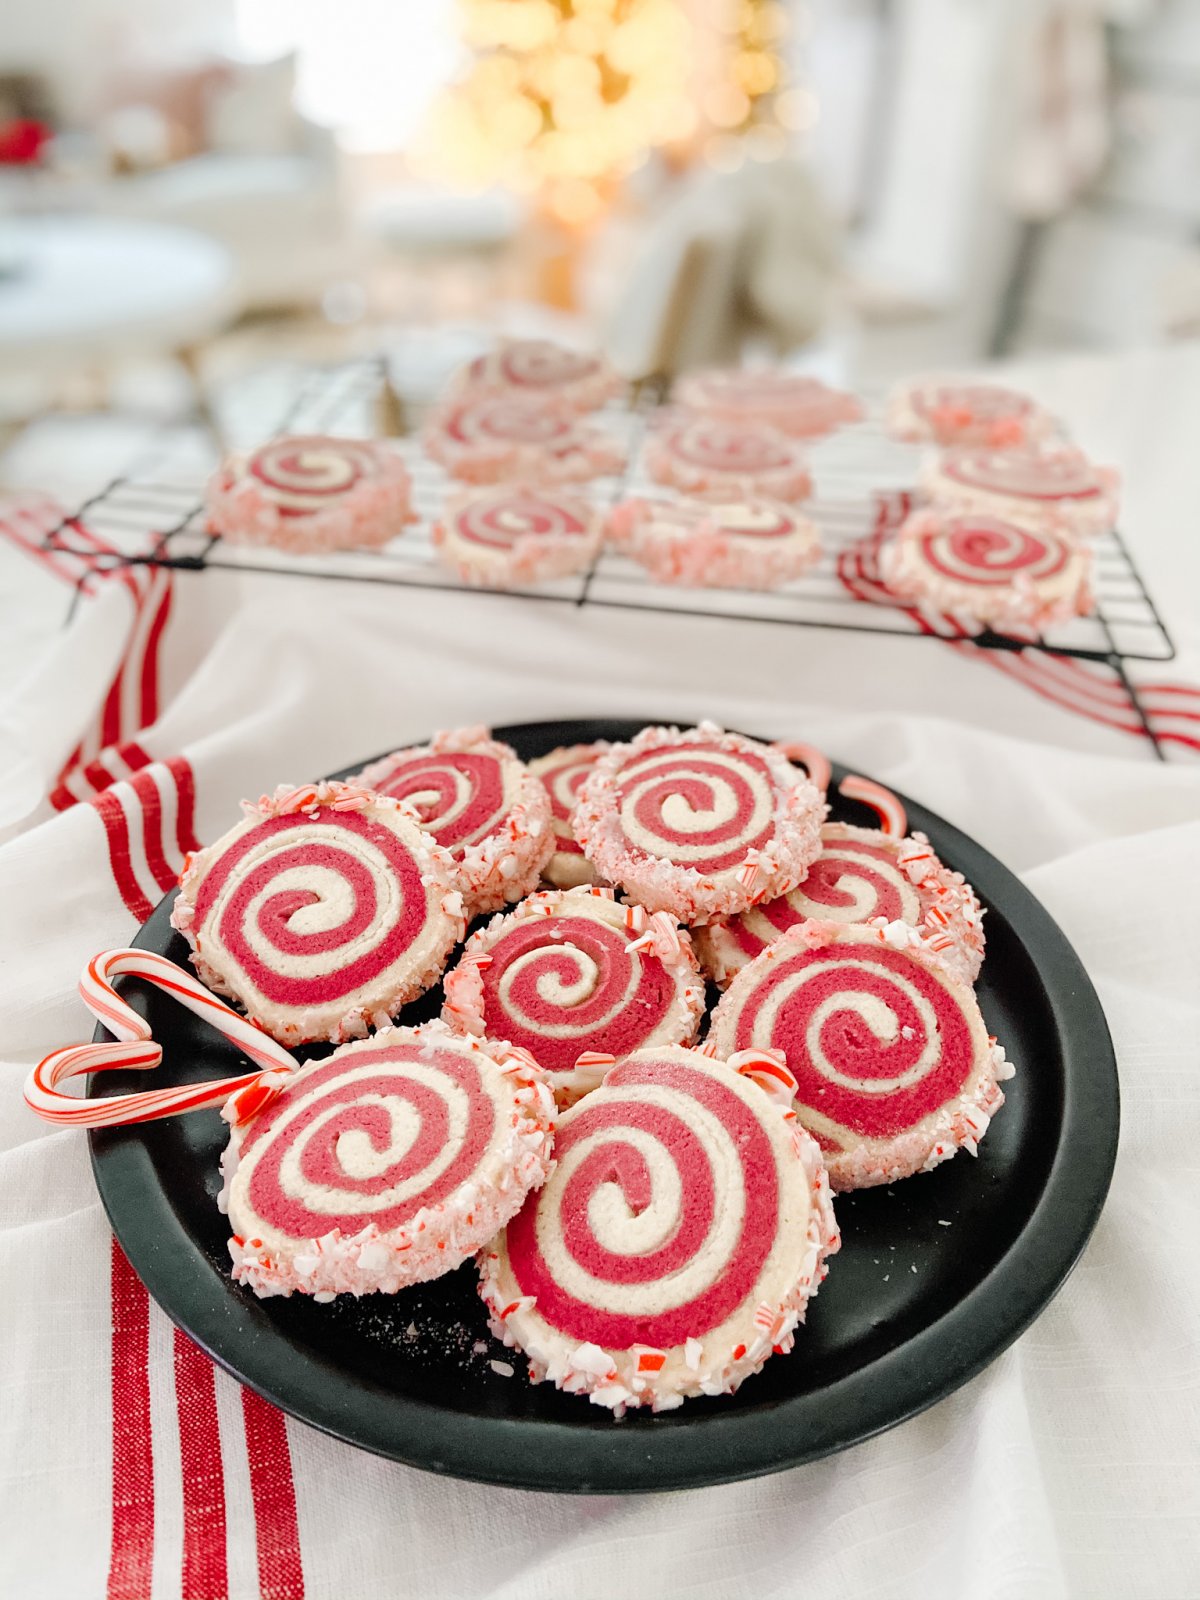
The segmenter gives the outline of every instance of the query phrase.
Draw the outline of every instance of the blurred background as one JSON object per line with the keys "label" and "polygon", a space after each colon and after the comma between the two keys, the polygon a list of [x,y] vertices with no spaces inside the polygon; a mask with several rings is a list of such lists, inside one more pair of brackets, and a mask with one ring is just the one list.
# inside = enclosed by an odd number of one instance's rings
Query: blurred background
{"label": "blurred background", "polygon": [[1115,349],[1177,340],[1200,329],[1200,4],[1195,0],[420,0],[0,0],[0,412],[8,438],[48,407],[139,411],[195,405],[241,370],[278,358],[329,359],[408,339],[419,391],[422,337],[434,323],[470,342],[493,332],[545,333],[603,345],[628,376],[673,372],[701,362],[780,357],[860,388],[909,372],[1042,351]]}

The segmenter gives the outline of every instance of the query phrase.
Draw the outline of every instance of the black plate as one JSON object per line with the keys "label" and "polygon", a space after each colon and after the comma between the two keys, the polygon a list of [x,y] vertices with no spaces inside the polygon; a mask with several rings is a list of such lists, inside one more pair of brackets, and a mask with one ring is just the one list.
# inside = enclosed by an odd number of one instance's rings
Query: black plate
{"label": "black plate", "polygon": [[[1075,1263],[1103,1206],[1115,1157],[1119,1119],[1117,1071],[1103,1011],[1078,958],[1041,905],[997,860],[939,817],[907,801],[911,826],[926,831],[944,861],[967,874],[987,908],[988,951],[978,992],[984,1016],[1019,1070],[976,1162],[964,1153],[925,1176],[836,1201],[844,1242],[791,1355],[774,1359],[735,1396],[694,1401],[661,1417],[631,1413],[618,1423],[603,1409],[524,1379],[523,1360],[490,1339],[470,1265],[437,1282],[400,1293],[317,1305],[302,1298],[260,1300],[230,1282],[225,1223],[215,1205],[224,1128],[215,1111],[91,1134],[93,1165],[103,1204],[136,1271],[164,1310],[230,1372],[295,1417],[368,1450],[426,1469],[511,1486],[575,1492],[622,1492],[704,1485],[767,1473],[852,1445],[919,1412],[959,1387],[1013,1341],[1045,1307]],[[149,1018],[166,1056],[154,1082],[187,1082],[247,1070],[231,1046],[182,1008],[137,981],[127,981],[123,992]],[[642,724],[617,720],[529,724],[495,730],[528,759],[562,744],[631,738]],[[161,903],[134,942],[186,965],[187,946],[168,924],[172,894]],[[109,1073],[93,1093],[148,1087],[146,1075]],[[863,808],[832,796],[836,817],[871,823]],[[405,1010],[405,1022],[436,1013],[439,999],[430,995]],[[510,1360],[515,1376],[496,1374],[491,1359]]]}

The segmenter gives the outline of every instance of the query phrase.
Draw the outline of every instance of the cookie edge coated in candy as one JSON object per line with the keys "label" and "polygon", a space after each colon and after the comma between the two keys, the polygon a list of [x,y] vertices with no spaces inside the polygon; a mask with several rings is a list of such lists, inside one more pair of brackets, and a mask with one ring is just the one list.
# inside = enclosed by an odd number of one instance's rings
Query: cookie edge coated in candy
{"label": "cookie edge coated in candy", "polygon": [[[644,940],[648,950],[657,957],[675,984],[675,996],[668,1014],[658,1027],[680,1037],[638,1045],[639,1049],[687,1047],[694,1042],[705,1012],[705,984],[688,931],[670,919],[668,928],[647,917],[640,907],[619,906],[613,889],[584,885],[568,889],[552,889],[531,895],[509,911],[499,913],[470,936],[459,962],[445,975],[442,1017],[456,1032],[504,1042],[500,1031],[488,1032],[485,1021],[481,961],[509,929],[524,922],[557,915],[593,915],[610,927],[616,922],[588,907],[599,901],[621,911],[630,942]],[[544,1070],[561,1108],[571,1104],[598,1086],[615,1060],[584,1051],[571,1072]]]}
{"label": "cookie edge coated in candy", "polygon": [[[782,1102],[758,1084],[766,1117],[778,1116],[802,1171],[808,1196],[808,1217],[804,1252],[796,1277],[779,1305],[760,1303],[755,1318],[756,1335],[748,1342],[705,1353],[706,1335],[665,1351],[636,1345],[615,1352],[585,1341],[569,1352],[562,1347],[572,1341],[550,1328],[548,1339],[540,1330],[548,1327],[536,1313],[536,1297],[510,1294],[502,1280],[508,1263],[502,1258],[503,1234],[478,1254],[480,1293],[488,1309],[490,1330],[509,1347],[518,1349],[528,1358],[530,1379],[580,1395],[620,1417],[628,1407],[648,1407],[656,1412],[675,1409],[688,1398],[733,1394],[745,1380],[759,1372],[772,1353],[786,1354],[793,1348],[795,1328],[805,1320],[807,1307],[827,1275],[827,1261],[841,1246],[829,1183],[820,1148]],[[735,1068],[709,1054],[683,1048],[651,1048],[628,1055],[622,1063],[658,1060],[681,1054],[691,1058],[689,1064],[738,1076]]]}
{"label": "cookie edge coated in candy", "polygon": [[[448,956],[465,935],[467,920],[454,861],[421,827],[412,808],[352,783],[330,781],[293,788],[279,786],[272,795],[242,804],[245,819],[187,859],[170,916],[171,924],[189,942],[191,962],[201,980],[213,991],[239,1003],[256,1026],[287,1046],[319,1042],[341,1044],[365,1037],[373,1027],[388,1026],[400,1008],[426,991],[443,974]],[[196,897],[204,877],[223,853],[260,822],[281,815],[314,813],[319,810],[382,811],[402,820],[414,831],[402,838],[419,866],[423,886],[443,891],[439,907],[447,924],[440,954],[399,983],[369,1011],[360,1006],[349,1007],[337,1022],[323,1028],[305,1018],[312,1014],[302,1011],[291,1021],[274,1023],[252,1011],[239,988],[205,957],[194,929]]]}
{"label": "cookie edge coated in candy", "polygon": [[485,725],[437,731],[428,744],[400,748],[361,769],[350,781],[366,790],[403,764],[400,758],[451,753],[478,753],[492,756],[499,762],[515,762],[521,767],[517,796],[498,829],[465,849],[461,858],[450,856],[452,878],[462,892],[468,918],[498,910],[506,904],[519,901],[538,886],[543,868],[553,852],[552,806],[544,785],[508,744],[495,739]]}
{"label": "cookie edge coated in candy", "polygon": [[[820,848],[820,829],[828,809],[820,791],[775,748],[703,721],[694,728],[646,726],[629,742],[615,744],[600,758],[580,791],[580,802],[572,816],[572,829],[600,878],[621,885],[628,897],[652,912],[665,910],[687,925],[700,925],[745,909],[761,900],[775,898],[800,882]],[[748,852],[740,869],[729,868],[711,875],[666,859],[632,851],[617,816],[616,792],[622,767],[649,750],[699,741],[732,753],[751,752],[767,766],[775,786],[774,837],[764,849]]]}
{"label": "cookie edge coated in candy", "polygon": [[[510,1137],[494,1175],[473,1176],[437,1205],[421,1208],[395,1235],[381,1236],[373,1222],[349,1238],[335,1228],[321,1238],[300,1242],[312,1247],[306,1254],[293,1249],[287,1263],[273,1259],[260,1242],[234,1234],[228,1242],[235,1282],[246,1284],[261,1298],[302,1292],[323,1303],[342,1293],[394,1292],[403,1287],[444,1275],[475,1255],[519,1210],[529,1192],[542,1184],[553,1167],[552,1148],[556,1118],[553,1097],[544,1075],[525,1053],[503,1044],[463,1037],[437,1021],[413,1027],[388,1027],[308,1066],[327,1067],[330,1061],[423,1038],[435,1046],[464,1048],[487,1060],[514,1083]],[[223,1185],[217,1206],[226,1214],[242,1141],[253,1126],[253,1121],[235,1128],[221,1158]],[[301,1273],[296,1263],[307,1254],[310,1270]],[[295,1079],[303,1088],[303,1067]]]}
{"label": "cookie edge coated in candy", "polygon": [[790,928],[748,964],[726,989],[712,1014],[708,1036],[718,1052],[730,1050],[736,1042],[728,1037],[736,985],[748,987],[775,962],[834,943],[880,944],[909,954],[912,959],[930,970],[963,1006],[974,1045],[974,1058],[966,1089],[922,1119],[922,1123],[889,1140],[885,1151],[873,1151],[862,1145],[853,1150],[823,1152],[834,1193],[884,1185],[931,1170],[964,1149],[975,1156],[991,1122],[1006,1100],[1000,1084],[1016,1075],[996,1038],[988,1034],[971,987],[954,971],[923,948],[917,930],[899,921],[876,926],[807,921]]}

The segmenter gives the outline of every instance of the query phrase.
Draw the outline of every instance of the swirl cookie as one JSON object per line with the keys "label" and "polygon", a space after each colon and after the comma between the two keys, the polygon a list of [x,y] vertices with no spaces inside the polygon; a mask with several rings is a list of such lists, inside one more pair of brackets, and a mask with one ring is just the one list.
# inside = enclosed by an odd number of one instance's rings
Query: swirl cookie
{"label": "swirl cookie", "polygon": [[500,589],[576,573],[591,566],[603,539],[603,524],[598,512],[580,497],[563,491],[513,484],[466,492],[450,499],[433,531],[433,542],[444,564],[470,586]]}
{"label": "swirl cookie", "polygon": [[983,625],[998,627],[1025,625],[1040,628],[1091,612],[1092,553],[1065,526],[1055,527],[1048,522],[1027,529],[994,516],[935,507],[914,513],[880,552],[880,572],[889,588],[900,598],[915,600],[938,610],[964,613]]}
{"label": "swirl cookie", "polygon": [[786,892],[800,881],[820,850],[820,827],[826,808],[818,790],[777,751],[704,722],[696,729],[646,728],[631,743],[614,745],[585,781],[571,825],[601,879],[621,885],[630,897],[652,912],[664,910],[686,923],[705,923]]}
{"label": "swirl cookie", "polygon": [[496,1336],[527,1354],[531,1376],[621,1413],[629,1405],[671,1410],[689,1396],[731,1393],[775,1352],[786,1352],[840,1242],[818,1149],[781,1104],[750,1078],[695,1051],[662,1048],[637,1052],[611,1071],[603,1085],[562,1116],[556,1138],[554,1174],[480,1258],[481,1289]]}
{"label": "swirl cookie", "polygon": [[683,407],[732,423],[750,422],[766,424],[796,439],[824,436],[843,425],[861,420],[864,410],[855,395],[833,389],[816,378],[777,369],[725,369],[715,368],[688,373],[674,385],[673,398]]}
{"label": "swirl cookie", "polygon": [[475,727],[439,732],[429,745],[399,750],[362,770],[352,781],[360,787],[400,800],[415,811],[424,829],[452,856],[469,917],[518,901],[537,886],[543,868],[556,847],[549,798],[543,786],[508,745],[491,738],[487,728]]}
{"label": "swirl cookie", "polygon": [[550,1171],[555,1104],[542,1076],[525,1058],[499,1045],[455,1037],[436,1023],[417,1028],[390,1028],[296,1071],[266,1109],[234,1130],[221,1164],[226,1178],[221,1207],[228,1212],[233,1277],[263,1297],[301,1292],[324,1302],[341,1293],[391,1292],[453,1270],[494,1237]]}
{"label": "swirl cookie", "polygon": [[1078,537],[1101,535],[1115,527],[1119,507],[1119,475],[1114,469],[1093,464],[1081,450],[1070,447],[1040,449],[1024,447],[1001,451],[983,448],[950,449],[929,462],[922,473],[922,485],[936,505],[986,515],[1033,528],[1065,525]]}
{"label": "swirl cookie", "polygon": [[497,917],[469,939],[461,961],[445,978],[443,1019],[461,1032],[519,1045],[546,1071],[561,1105],[594,1089],[617,1059],[648,1046],[689,1044],[695,1037],[704,1008],[704,988],[688,934],[664,913],[649,919],[641,909],[616,904],[611,890],[584,888],[535,894],[509,914]]}
{"label": "swirl cookie", "polygon": [[654,429],[647,440],[644,457],[646,471],[654,481],[676,488],[686,494],[709,493],[733,500],[757,495],[790,503],[806,499],[812,492],[812,481],[805,456],[796,441],[760,422],[727,421],[719,418],[687,413]]}
{"label": "swirl cookie", "polygon": [[998,1084],[1014,1071],[987,1032],[971,989],[923,949],[916,931],[897,921],[879,929],[809,921],[785,932],[736,975],[713,1014],[710,1041],[721,1055],[751,1048],[778,1051],[797,1082],[795,1108],[802,1123],[820,1143],[835,1191],[885,1184],[932,1168],[964,1147],[973,1154],[1005,1097]]}
{"label": "swirl cookie", "polygon": [[623,454],[613,439],[564,408],[508,390],[471,392],[438,411],[422,435],[425,451],[454,477],[477,485],[526,480],[543,484],[579,482],[619,472],[623,464]]}
{"label": "swirl cookie", "polygon": [[192,946],[192,962],[208,987],[239,1002],[253,1021],[284,1044],[354,1039],[387,1024],[400,1007],[440,978],[448,955],[466,929],[452,861],[397,802],[342,784],[328,783],[287,791],[244,807],[247,819],[189,860],[170,919]]}
{"label": "swirl cookie", "polygon": [[962,876],[944,867],[923,835],[896,838],[881,831],[832,822],[821,829],[821,852],[800,884],[783,896],[757,905],[731,919],[697,930],[694,943],[705,972],[723,986],[790,928],[810,919],[841,923],[904,922],[918,931],[926,947],[968,983],[973,983],[981,966],[984,944],[981,909],[975,895]]}
{"label": "swirl cookie", "polygon": [[580,412],[596,410],[623,392],[625,382],[602,355],[575,352],[546,339],[514,339],[501,342],[496,348],[476,358],[460,371],[455,381],[459,389],[504,389]]}
{"label": "swirl cookie", "polygon": [[1027,444],[1050,435],[1056,427],[1053,418],[1024,393],[997,385],[958,383],[931,378],[900,386],[890,398],[887,429],[894,437],[911,442],[930,442],[942,447],[965,446],[1004,449]]}
{"label": "swirl cookie", "polygon": [[541,780],[550,798],[555,843],[554,852],[543,868],[543,878],[555,887],[568,888],[592,882],[594,871],[573,833],[571,819],[579,798],[579,792],[596,762],[609,748],[607,741],[594,744],[560,747],[529,763],[529,770]]}
{"label": "swirl cookie", "polygon": [[820,538],[815,524],[782,502],[750,495],[732,500],[716,497],[671,501],[637,498],[620,503],[611,513],[608,529],[610,540],[662,582],[682,585],[774,589],[800,576],[820,558]]}
{"label": "swirl cookie", "polygon": [[278,438],[247,454],[230,457],[210,481],[206,495],[208,530],[234,543],[271,546],[298,553],[381,546],[403,532],[406,522],[413,520],[410,500],[411,480],[401,458],[387,445],[379,442],[315,435]]}

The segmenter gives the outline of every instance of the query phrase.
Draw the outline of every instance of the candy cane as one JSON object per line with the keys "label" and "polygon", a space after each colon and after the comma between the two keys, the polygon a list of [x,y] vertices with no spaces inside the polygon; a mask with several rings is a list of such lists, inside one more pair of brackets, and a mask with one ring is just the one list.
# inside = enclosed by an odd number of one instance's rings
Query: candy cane
{"label": "candy cane", "polygon": [[823,792],[828,791],[832,778],[831,764],[823,753],[810,744],[802,741],[778,742],[772,747],[789,760],[803,766],[814,786]]}
{"label": "candy cane", "polygon": [[[98,1127],[132,1124],[229,1102],[222,1114],[236,1124],[255,1115],[274,1098],[298,1063],[288,1051],[212,994],[190,975],[161,955],[128,947],[102,953],[89,962],[79,982],[79,993],[92,1014],[117,1037],[115,1042],[76,1044],[52,1052],[31,1071],[24,1086],[25,1103],[39,1116],[58,1125]],[[152,1039],[150,1027],[113,988],[111,980],[118,975],[136,976],[175,996],[186,1008],[210,1023],[258,1066],[255,1072],[231,1078],[102,1098],[75,1097],[58,1091],[57,1084],[81,1073],[124,1068],[151,1069],[162,1063],[162,1047]]]}
{"label": "candy cane", "polygon": [[849,775],[839,784],[839,792],[846,798],[859,801],[874,810],[879,815],[881,832],[891,837],[902,838],[907,834],[907,819],[905,809],[897,796],[885,787],[861,776]]}

